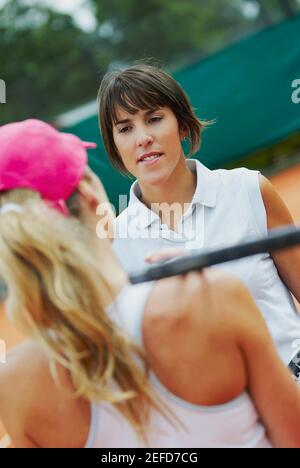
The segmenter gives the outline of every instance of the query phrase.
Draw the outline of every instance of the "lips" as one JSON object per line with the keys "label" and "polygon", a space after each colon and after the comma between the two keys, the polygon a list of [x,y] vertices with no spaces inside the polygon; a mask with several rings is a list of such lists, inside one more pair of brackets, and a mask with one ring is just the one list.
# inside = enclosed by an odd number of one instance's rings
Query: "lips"
{"label": "lips", "polygon": [[141,156],[138,160],[139,164],[141,162],[150,162],[159,159],[162,155],[162,153],[156,152],[151,152],[146,154],[145,154]]}

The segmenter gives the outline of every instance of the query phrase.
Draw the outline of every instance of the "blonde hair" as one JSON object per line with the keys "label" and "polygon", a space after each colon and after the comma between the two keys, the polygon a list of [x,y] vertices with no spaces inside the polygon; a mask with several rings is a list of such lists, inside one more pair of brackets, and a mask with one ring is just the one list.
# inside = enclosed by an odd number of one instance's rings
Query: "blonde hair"
{"label": "blonde hair", "polygon": [[[7,202],[23,204],[22,212],[11,212],[0,215],[0,271],[8,287],[9,292],[7,306],[15,323],[33,335],[48,352],[52,368],[56,369],[57,362],[69,370],[76,390],[76,396],[82,396],[93,401],[104,401],[114,404],[144,439],[148,424],[150,406],[162,411],[159,403],[150,389],[148,378],[148,367],[143,353],[115,324],[108,316],[103,306],[101,291],[110,291],[110,286],[104,279],[101,268],[88,248],[89,243],[87,231],[77,218],[71,217],[66,218],[48,207],[40,198],[38,194],[24,189],[19,189],[0,194],[0,206]],[[118,386],[114,391],[111,386],[112,379]]]}

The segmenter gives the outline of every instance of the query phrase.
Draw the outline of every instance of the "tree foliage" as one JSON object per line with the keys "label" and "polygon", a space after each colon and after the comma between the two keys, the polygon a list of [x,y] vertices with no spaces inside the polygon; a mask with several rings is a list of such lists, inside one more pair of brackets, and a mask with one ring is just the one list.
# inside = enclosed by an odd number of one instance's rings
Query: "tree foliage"
{"label": "tree foliage", "polygon": [[[0,105],[0,115],[1,123],[31,116],[48,119],[63,111],[67,110],[94,98],[101,77],[108,67],[150,57],[172,70],[199,59],[262,27],[291,16],[300,10],[300,0],[85,0],[97,18],[97,26],[93,32],[82,31],[70,15],[62,14],[40,4],[37,0],[35,4],[30,6],[22,0],[9,0],[2,9],[0,16],[0,78],[5,80],[7,87],[7,105]],[[245,6],[252,3],[258,7],[259,14],[255,18],[246,14]]]}
{"label": "tree foliage", "polygon": [[7,104],[0,107],[1,117],[1,123],[13,120],[31,117],[50,118],[61,111],[75,106],[94,97],[97,91],[97,82],[107,67],[110,59],[100,41],[97,48],[94,47],[94,40],[93,36],[82,31],[79,27],[75,25],[71,16],[61,14],[48,8],[38,6],[30,8],[18,0],[12,0],[2,10],[0,20],[0,77],[5,80],[7,89]]}

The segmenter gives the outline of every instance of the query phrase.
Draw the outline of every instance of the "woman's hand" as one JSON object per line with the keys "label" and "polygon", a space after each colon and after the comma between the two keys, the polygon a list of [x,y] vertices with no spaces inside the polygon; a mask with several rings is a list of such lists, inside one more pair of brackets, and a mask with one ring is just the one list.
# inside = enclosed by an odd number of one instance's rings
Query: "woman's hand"
{"label": "woman's hand", "polygon": [[154,252],[149,254],[145,259],[146,262],[152,264],[161,262],[174,258],[188,255],[188,251],[186,249],[180,248],[172,248],[168,249]]}

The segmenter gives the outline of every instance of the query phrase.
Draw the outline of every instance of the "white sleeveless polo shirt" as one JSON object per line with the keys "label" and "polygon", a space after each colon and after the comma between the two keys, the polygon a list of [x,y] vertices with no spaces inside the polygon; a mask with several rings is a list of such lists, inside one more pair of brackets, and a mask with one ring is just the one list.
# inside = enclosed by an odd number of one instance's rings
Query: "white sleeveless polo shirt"
{"label": "white sleeveless polo shirt", "polygon": [[[197,186],[191,205],[183,217],[179,226],[182,234],[177,234],[162,225],[158,216],[147,208],[139,199],[139,187],[136,181],[132,186],[128,208],[122,212],[116,221],[116,238],[113,245],[115,252],[124,268],[130,272],[136,271],[146,266],[144,259],[150,252],[177,247],[201,249],[219,248],[248,240],[252,237],[267,234],[267,219],[259,185],[259,172],[242,168],[230,170],[209,170],[197,160],[187,160],[187,164],[197,175]],[[217,267],[234,274],[245,284],[255,300],[263,315],[283,362],[288,365],[300,343],[300,316],[296,309],[291,294],[280,278],[275,265],[269,254],[261,254],[251,257],[218,265]]]}

